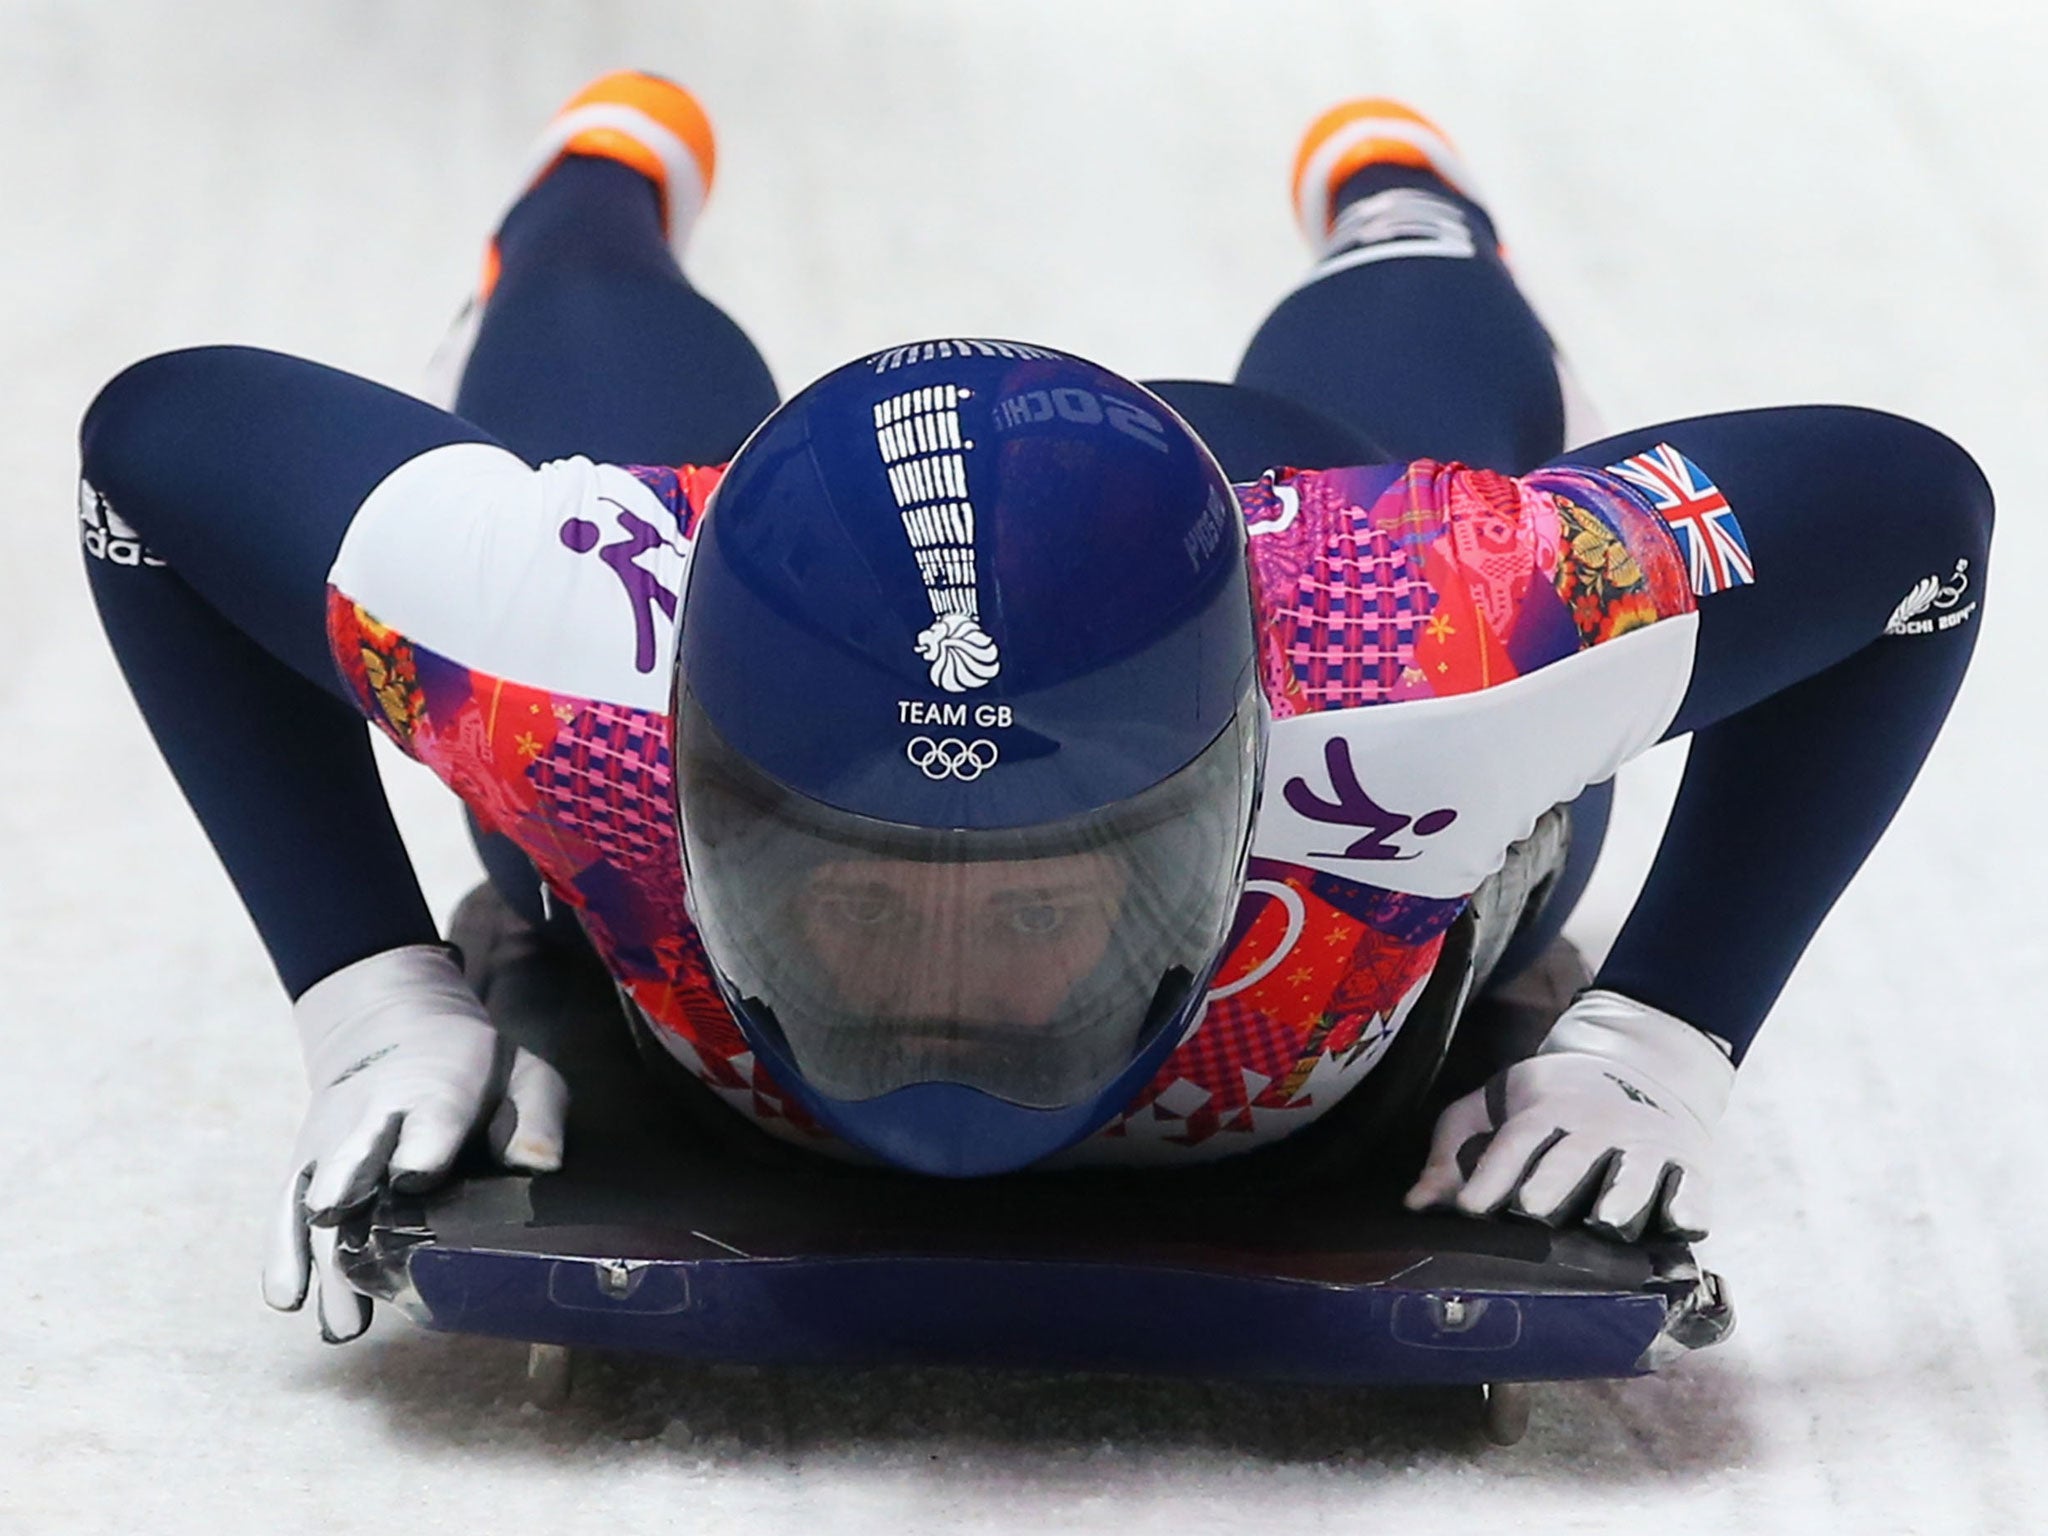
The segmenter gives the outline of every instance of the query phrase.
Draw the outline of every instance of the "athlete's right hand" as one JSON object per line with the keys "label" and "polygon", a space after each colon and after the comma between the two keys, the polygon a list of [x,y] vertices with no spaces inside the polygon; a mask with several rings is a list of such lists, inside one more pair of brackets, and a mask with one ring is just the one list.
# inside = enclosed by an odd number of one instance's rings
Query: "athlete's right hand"
{"label": "athlete's right hand", "polygon": [[291,1170],[275,1210],[263,1276],[263,1297],[274,1309],[297,1310],[314,1288],[323,1339],[337,1343],[357,1337],[369,1326],[372,1302],[350,1287],[336,1259],[337,1224],[387,1182],[401,1191],[427,1187],[445,1175],[472,1130],[485,1121],[491,1150],[506,1166],[539,1173],[560,1167],[568,1089],[555,1068],[499,1036],[447,949],[421,944],[395,949],[356,962],[314,984],[293,1006],[312,1095],[295,1147]]}

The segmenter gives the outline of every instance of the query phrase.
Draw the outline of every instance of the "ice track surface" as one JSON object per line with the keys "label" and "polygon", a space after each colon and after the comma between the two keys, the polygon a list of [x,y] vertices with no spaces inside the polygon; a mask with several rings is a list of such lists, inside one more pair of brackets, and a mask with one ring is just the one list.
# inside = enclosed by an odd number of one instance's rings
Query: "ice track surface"
{"label": "ice track surface", "polygon": [[[2043,916],[2048,827],[2036,594],[2048,571],[2036,485],[2048,409],[2048,183],[2038,175],[2048,20],[2014,0],[1396,6],[1046,1],[1002,8],[922,1],[562,4],[0,2],[0,605],[0,741],[7,743],[0,854],[0,1168],[0,1528],[10,1532],[317,1530],[760,1531],[2028,1532],[2048,1524],[2048,1349]],[[1064,344],[1131,373],[1219,374],[1306,260],[1287,219],[1287,160],[1308,117],[1346,94],[1395,92],[1440,117],[1467,150],[1527,285],[1615,425],[1751,404],[1844,399],[1924,417],[1974,449],[2002,497],[1996,583],[1974,677],[1912,801],[1798,973],[1743,1074],[1726,1128],[1720,1226],[1701,1256],[1732,1279],[1743,1323],[1733,1342],[1656,1380],[1543,1388],[1524,1444],[1486,1452],[1453,1399],[954,1374],[751,1375],[603,1363],[560,1414],[523,1411],[517,1347],[423,1334],[386,1315],[363,1343],[336,1351],[257,1301],[260,1231],[303,1095],[295,1049],[262,954],[127,702],[88,608],[72,531],[75,420],[99,383],[145,352],[215,339],[275,345],[409,386],[461,292],[529,134],[586,76],[626,62],[674,73],[702,94],[721,132],[720,184],[694,246],[693,275],[757,336],[785,389],[862,350],[924,334],[1003,334]],[[430,890],[445,911],[473,875],[452,808],[417,769],[393,776]],[[1610,931],[1650,845],[1670,760],[1636,775],[1585,932]]]}

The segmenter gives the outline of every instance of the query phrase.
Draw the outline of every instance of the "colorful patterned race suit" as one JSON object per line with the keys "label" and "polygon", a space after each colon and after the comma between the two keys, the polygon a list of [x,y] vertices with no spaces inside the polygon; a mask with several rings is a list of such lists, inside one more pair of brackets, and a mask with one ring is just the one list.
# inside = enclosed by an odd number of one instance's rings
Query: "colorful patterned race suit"
{"label": "colorful patterned race suit", "polygon": [[[1670,726],[1693,670],[1698,562],[1647,455],[1611,471],[1551,467],[1520,478],[1436,462],[1317,472],[1280,470],[1238,489],[1256,584],[1264,692],[1275,722],[1247,892],[1203,1019],[1133,1104],[1072,1155],[1085,1162],[1221,1156],[1284,1135],[1328,1109],[1380,1061],[1411,1010],[1466,899],[1545,809],[1608,777]],[[459,443],[418,456],[385,479],[354,518],[328,581],[332,652],[365,714],[462,796],[482,825],[521,847],[676,1056],[725,1100],[777,1133],[831,1150],[831,1144],[756,1060],[718,995],[686,905],[671,805],[666,692],[690,538],[721,472],[715,468],[621,468],[573,458],[531,470],[499,448]],[[1685,512],[1707,507],[1747,577],[1739,533],[1706,475],[1668,448]]]}

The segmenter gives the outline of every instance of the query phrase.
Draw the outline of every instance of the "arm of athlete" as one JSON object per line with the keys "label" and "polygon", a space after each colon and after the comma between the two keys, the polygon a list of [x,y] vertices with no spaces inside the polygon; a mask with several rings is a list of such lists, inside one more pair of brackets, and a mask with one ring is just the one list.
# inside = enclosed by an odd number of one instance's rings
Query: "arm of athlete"
{"label": "arm of athlete", "polygon": [[487,1126],[492,1150],[510,1166],[540,1170],[559,1164],[566,1089],[551,1067],[499,1040],[429,915],[375,772],[362,713],[328,654],[327,576],[357,510],[394,469],[437,447],[490,440],[465,422],[375,384],[300,360],[243,348],[206,348],[152,358],[120,374],[96,399],[82,424],[81,520],[92,592],[120,666],[167,762],[238,890],[292,1000],[311,1097],[274,1218],[262,1289],[271,1305],[295,1310],[315,1288],[323,1336],[339,1342],[367,1327],[370,1302],[351,1291],[335,1262],[335,1224],[388,1180],[417,1187],[442,1176],[473,1129]]}
{"label": "arm of athlete", "polygon": [[1698,418],[1605,440],[1554,462],[1599,469],[1670,444],[1713,479],[1747,539],[1744,560],[1702,545],[1693,568],[1699,623],[1690,683],[1666,736],[1694,736],[1676,804],[1645,887],[1592,988],[1566,1010],[1537,1053],[1445,1110],[1410,1206],[1450,1205],[1474,1214],[1510,1212],[1557,1224],[1578,1221],[1631,1240],[1646,1232],[1706,1233],[1712,1138],[1736,1070],[1801,953],[1902,802],[1944,719],[1974,648],[1992,520],[1992,493],[1971,458],[1941,434],[1896,417],[1847,408],[1805,407]]}

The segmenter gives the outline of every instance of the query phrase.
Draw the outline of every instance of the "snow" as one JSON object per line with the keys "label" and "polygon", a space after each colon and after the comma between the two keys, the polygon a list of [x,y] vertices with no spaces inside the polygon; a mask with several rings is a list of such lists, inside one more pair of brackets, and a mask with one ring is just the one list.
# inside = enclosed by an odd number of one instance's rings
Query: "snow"
{"label": "snow", "polygon": [[[2048,1232],[2030,1161],[2041,1156],[2048,795],[2026,582],[2048,571],[2048,536],[2026,493],[2048,408],[2048,181],[2038,173],[2048,22],[2016,0],[1749,0],[1366,6],[1343,0],[1044,0],[998,8],[912,0],[614,0],[567,5],[0,0],[0,485],[0,733],[13,792],[0,800],[0,1027],[13,1067],[1,1079],[0,1530],[185,1533],[261,1527],[844,1532],[1382,1530],[2026,1532],[2048,1523],[2048,1314],[2033,1301]],[[257,1302],[260,1235],[303,1092],[282,1005],[252,934],[135,717],[89,613],[72,532],[75,420],[101,381],[148,351],[206,340],[256,341],[410,385],[461,294],[531,132],[587,76],[625,62],[672,72],[700,92],[721,132],[719,183],[693,249],[692,274],[754,333],[786,388],[862,350],[924,334],[1007,334],[1069,346],[1134,374],[1225,375],[1262,312],[1305,268],[1284,195],[1295,135],[1326,104],[1368,91],[1413,99],[1459,139],[1538,303],[1614,424],[1788,400],[1854,400],[1930,420],[1976,452],[2006,504],[1976,672],[1911,802],[1808,955],[1744,1071],[1726,1127],[1720,1224],[1702,1255],[1731,1278],[1743,1323],[1734,1341],[1655,1380],[1546,1388],[1520,1448],[1478,1451],[1450,1398],[930,1373],[754,1374],[610,1363],[558,1414],[522,1409],[516,1347],[423,1334],[391,1316],[345,1350]],[[1671,756],[1633,777],[1586,932],[1611,930],[1653,840]],[[432,893],[445,910],[474,872],[440,789],[402,768],[394,786]]]}

